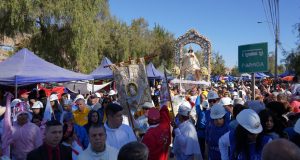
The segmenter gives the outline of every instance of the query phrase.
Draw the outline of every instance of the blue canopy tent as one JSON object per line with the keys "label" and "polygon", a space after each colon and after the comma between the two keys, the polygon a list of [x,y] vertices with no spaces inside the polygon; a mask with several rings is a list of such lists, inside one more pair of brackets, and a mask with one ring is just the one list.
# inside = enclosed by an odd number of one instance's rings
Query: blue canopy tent
{"label": "blue canopy tent", "polygon": [[261,72],[257,72],[256,74],[255,72],[255,78],[261,79],[262,78],[269,77],[269,76]]}
{"label": "blue canopy tent", "polygon": [[284,78],[282,77],[291,76],[295,76],[295,72],[288,70],[285,71],[285,72],[279,75],[279,77]]}
{"label": "blue canopy tent", "polygon": [[164,76],[164,74],[156,69],[151,61],[146,67],[147,77],[150,79],[162,79]]}
{"label": "blue canopy tent", "polygon": [[112,64],[112,62],[106,57],[104,57],[101,62],[99,67],[95,69],[92,73],[89,74],[94,77],[94,79],[102,80],[107,79],[113,79],[113,74],[112,70],[108,67],[106,67]]}
{"label": "blue canopy tent", "polygon": [[264,74],[270,77],[274,77],[274,75],[272,73],[268,72],[264,72]]}
{"label": "blue canopy tent", "polygon": [[11,57],[0,63],[0,84],[5,85],[16,86],[16,91],[18,85],[25,85],[44,82],[65,82],[69,81],[88,80],[93,80],[93,77],[88,75],[83,74],[74,72],[60,67],[46,61],[37,56],[32,52],[25,48],[16,53]]}

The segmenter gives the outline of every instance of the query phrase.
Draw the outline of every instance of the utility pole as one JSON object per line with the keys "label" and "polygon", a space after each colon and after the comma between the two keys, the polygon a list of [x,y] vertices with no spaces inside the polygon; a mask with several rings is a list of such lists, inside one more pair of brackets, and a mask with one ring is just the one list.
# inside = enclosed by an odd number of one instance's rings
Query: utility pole
{"label": "utility pole", "polygon": [[280,20],[279,15],[279,0],[276,0],[275,4],[276,2],[277,4],[278,13],[277,17],[278,15],[277,23],[275,25],[275,84],[274,89],[276,89],[276,87],[278,76],[278,61],[277,63],[278,56],[278,52],[279,36],[279,25],[280,23],[279,18]]}
{"label": "utility pole", "polygon": [[278,25],[280,24],[276,25],[275,38],[275,78],[274,76],[275,80],[275,86],[274,86],[276,90],[276,87],[278,75],[278,63],[277,61],[278,57],[277,59],[278,55],[278,50],[279,36],[279,32]]}

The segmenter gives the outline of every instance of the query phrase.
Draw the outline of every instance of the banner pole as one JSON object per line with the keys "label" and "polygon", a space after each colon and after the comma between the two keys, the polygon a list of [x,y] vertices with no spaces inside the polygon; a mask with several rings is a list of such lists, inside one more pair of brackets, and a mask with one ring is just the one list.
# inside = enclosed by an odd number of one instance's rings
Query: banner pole
{"label": "banner pole", "polygon": [[170,102],[171,107],[171,111],[173,118],[175,118],[174,109],[173,108],[172,101],[170,93],[170,90],[167,78],[166,69],[165,65],[164,68],[164,72],[165,82],[167,86],[168,94],[168,98]]}

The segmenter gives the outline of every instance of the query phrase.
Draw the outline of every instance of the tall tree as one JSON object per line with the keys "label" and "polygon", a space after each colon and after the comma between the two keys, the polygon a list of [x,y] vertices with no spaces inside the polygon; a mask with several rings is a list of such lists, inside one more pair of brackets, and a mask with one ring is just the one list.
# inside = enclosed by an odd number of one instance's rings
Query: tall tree
{"label": "tall tree", "polygon": [[2,0],[0,7],[1,12],[0,19],[0,30],[2,35],[14,36],[18,34],[28,34],[32,37],[28,41],[24,42],[20,47],[28,47],[42,57],[49,61],[64,67],[75,70],[79,70],[83,72],[90,72],[92,67],[98,66],[98,50],[102,41],[101,36],[97,36],[101,33],[100,26],[98,19],[108,16],[108,7],[107,0],[78,1],[66,0],[48,0],[35,1],[19,0]]}
{"label": "tall tree", "polygon": [[231,75],[236,76],[234,77],[239,77],[240,75],[238,68],[239,67],[235,65],[231,70]]}
{"label": "tall tree", "polygon": [[211,64],[211,74],[214,75],[225,75],[226,70],[225,65],[225,61],[222,56],[222,55],[219,54],[219,52],[214,52],[212,53]]}
{"label": "tall tree", "polygon": [[151,36],[152,38],[151,43],[151,53],[157,54],[159,55],[158,58],[155,58],[154,61],[156,65],[158,65],[163,61],[167,63],[165,65],[170,68],[171,68],[173,63],[174,63],[174,45],[175,39],[173,34],[169,32],[164,28],[158,24],[155,24],[155,26],[152,32]]}
{"label": "tall tree", "polygon": [[286,67],[288,70],[295,71],[295,72],[299,77],[300,73],[300,64],[299,66],[300,62],[300,23],[297,23],[295,26],[295,28],[298,32],[298,46],[297,48],[292,50],[288,53],[286,53],[286,57],[284,61],[285,61],[286,65]]}
{"label": "tall tree", "polygon": [[[268,63],[269,61],[268,66],[269,69],[268,70],[269,73],[275,74],[275,54],[274,52],[270,52],[268,58]],[[284,72],[285,70],[285,68],[283,64],[281,64],[277,66],[277,73],[280,74]]]}

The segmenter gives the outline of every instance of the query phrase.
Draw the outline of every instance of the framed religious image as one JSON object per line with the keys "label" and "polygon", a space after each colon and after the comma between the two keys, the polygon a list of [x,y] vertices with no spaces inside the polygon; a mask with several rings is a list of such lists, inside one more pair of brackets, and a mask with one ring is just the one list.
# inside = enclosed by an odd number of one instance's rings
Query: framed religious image
{"label": "framed religious image", "polygon": [[138,91],[138,87],[136,83],[132,82],[130,83],[128,83],[126,87],[126,91],[128,96],[132,97],[137,95]]}

